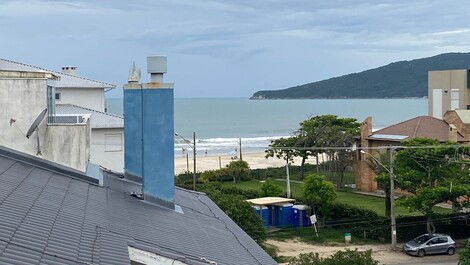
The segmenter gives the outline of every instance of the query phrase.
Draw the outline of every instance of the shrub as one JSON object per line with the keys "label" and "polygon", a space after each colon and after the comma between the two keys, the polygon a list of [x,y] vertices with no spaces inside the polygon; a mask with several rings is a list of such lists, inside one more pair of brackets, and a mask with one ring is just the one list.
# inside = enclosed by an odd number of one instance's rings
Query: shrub
{"label": "shrub", "polygon": [[225,194],[229,194],[242,196],[245,199],[251,199],[260,197],[259,191],[255,190],[251,190],[243,189],[233,186],[225,186],[223,185],[219,182],[211,182],[206,184],[197,186],[197,190],[205,193],[208,194],[218,191]]}
{"label": "shrub", "polygon": [[219,191],[214,190],[208,194],[211,199],[241,228],[254,240],[260,245],[262,245],[266,238],[266,231],[262,223],[262,220],[256,214],[252,207],[248,202],[244,201],[243,197],[238,195],[224,194]]}
{"label": "shrub", "polygon": [[347,249],[344,251],[339,251],[335,253],[330,257],[324,258],[319,257],[318,253],[300,254],[298,258],[293,258],[289,264],[292,265],[379,265],[378,261],[374,260],[372,257],[372,251],[370,250],[364,252],[360,252],[356,250]]}
{"label": "shrub", "polygon": [[470,241],[467,241],[465,248],[460,252],[459,265],[470,265]]}
{"label": "shrub", "polygon": [[207,183],[213,181],[219,181],[222,179],[223,171],[221,170],[208,170],[206,171],[205,171],[200,174],[200,181],[203,183]]}
{"label": "shrub", "polygon": [[260,194],[263,197],[278,197],[283,196],[284,193],[283,190],[280,186],[270,179],[268,179],[262,184]]}
{"label": "shrub", "polygon": [[303,189],[303,193],[306,200],[307,201],[318,208],[319,211],[326,215],[329,207],[333,202],[336,198],[336,194],[335,192],[333,183],[325,180],[325,177],[320,175],[314,174],[309,174],[305,179]]}

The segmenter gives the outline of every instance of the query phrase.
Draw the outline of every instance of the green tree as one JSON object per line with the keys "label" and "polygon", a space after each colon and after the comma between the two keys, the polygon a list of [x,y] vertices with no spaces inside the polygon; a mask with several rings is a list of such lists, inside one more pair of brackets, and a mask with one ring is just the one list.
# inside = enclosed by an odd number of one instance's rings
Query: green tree
{"label": "green tree", "polygon": [[470,265],[470,241],[468,241],[464,249],[460,251],[459,264],[460,265]]}
{"label": "green tree", "polygon": [[434,214],[433,208],[437,203],[452,202],[454,209],[458,210],[465,206],[460,198],[470,196],[470,180],[469,161],[463,158],[469,154],[468,147],[460,146],[457,148],[455,143],[441,143],[436,140],[424,138],[416,138],[403,142],[407,148],[397,152],[394,166],[396,174],[396,187],[413,194],[412,196],[404,197],[399,200],[400,204],[407,207],[411,210],[415,210],[419,211],[427,216],[427,229],[430,234],[436,231],[432,221]]}
{"label": "green tree", "polygon": [[323,215],[327,214],[329,207],[334,201],[336,199],[336,195],[333,183],[326,180],[324,176],[319,175],[315,174],[310,174],[305,177],[303,188],[303,193],[306,200],[313,206],[319,210]]}
{"label": "green tree", "polygon": [[[339,118],[335,115],[321,115],[319,116],[314,116],[300,123],[300,128],[297,133],[297,145],[304,147],[343,147],[347,148],[352,146],[360,132],[360,125],[355,118]],[[322,152],[327,153],[338,174],[337,183],[337,187],[342,187],[344,182],[344,173],[354,160],[354,153],[346,149],[344,150],[332,149],[330,150],[315,150],[313,149],[309,151],[304,150],[297,154],[303,158],[303,162],[305,162],[304,158],[312,155],[316,155]]]}
{"label": "green tree", "polygon": [[246,161],[238,160],[234,160],[236,161],[231,161],[226,167],[221,170],[223,170],[222,174],[224,175],[231,176],[233,179],[233,183],[242,181],[240,180],[245,180],[250,179],[251,172],[250,169],[249,165]]}
{"label": "green tree", "polygon": [[262,184],[260,194],[263,197],[280,197],[284,195],[284,193],[282,187],[274,182],[273,180],[269,179],[268,179]]}
{"label": "green tree", "polygon": [[372,257],[372,251],[370,250],[362,252],[355,250],[346,249],[345,251],[339,251],[335,253],[331,256],[326,258],[321,258],[318,253],[301,254],[297,257],[293,259],[289,262],[289,265],[379,265],[378,261],[374,260]]}
{"label": "green tree", "polygon": [[265,157],[267,158],[272,157],[276,157],[280,159],[286,160],[288,163],[293,162],[294,157],[298,155],[298,151],[294,148],[298,145],[297,144],[298,139],[295,137],[290,137],[286,138],[282,138],[276,139],[271,141],[271,143],[269,147],[265,152],[266,153]]}

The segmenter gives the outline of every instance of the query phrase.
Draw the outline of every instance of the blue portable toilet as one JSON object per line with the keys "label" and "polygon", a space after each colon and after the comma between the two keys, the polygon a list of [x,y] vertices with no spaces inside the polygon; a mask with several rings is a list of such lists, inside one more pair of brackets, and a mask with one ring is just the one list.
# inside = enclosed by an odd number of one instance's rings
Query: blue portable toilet
{"label": "blue portable toilet", "polygon": [[261,219],[264,226],[269,226],[270,224],[269,211],[268,207],[264,206],[253,206],[253,209],[254,207],[256,213]]}
{"label": "blue portable toilet", "polygon": [[278,208],[278,226],[288,226],[292,224],[292,210],[293,204],[289,203],[284,204],[280,205],[276,208]]}
{"label": "blue portable toilet", "polygon": [[292,212],[293,226],[296,227],[306,227],[311,226],[311,223],[310,218],[308,212],[308,206],[304,205],[294,205],[292,208]]}

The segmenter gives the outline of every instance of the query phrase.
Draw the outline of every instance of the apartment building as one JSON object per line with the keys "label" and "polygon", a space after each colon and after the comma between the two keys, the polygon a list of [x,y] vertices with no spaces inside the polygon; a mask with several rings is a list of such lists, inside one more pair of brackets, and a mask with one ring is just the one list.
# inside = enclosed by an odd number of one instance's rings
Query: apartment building
{"label": "apartment building", "polygon": [[466,69],[458,69],[454,70],[450,70],[428,71],[428,114],[441,120],[447,111],[460,109],[465,110],[470,108],[470,100],[468,79],[469,71]]}

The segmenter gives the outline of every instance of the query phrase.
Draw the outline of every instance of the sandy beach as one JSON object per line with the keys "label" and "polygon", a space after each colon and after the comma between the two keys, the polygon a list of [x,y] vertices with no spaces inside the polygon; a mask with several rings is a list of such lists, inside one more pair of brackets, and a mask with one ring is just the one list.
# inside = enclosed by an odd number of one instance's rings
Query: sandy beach
{"label": "sandy beach", "polygon": [[[243,153],[243,160],[248,162],[251,169],[265,168],[272,167],[278,167],[285,166],[285,160],[280,159],[271,157],[266,160],[264,152],[259,152],[257,153]],[[234,160],[232,156],[228,155],[214,156],[206,156],[202,155],[196,157],[197,172],[200,172],[208,170],[218,169],[221,167],[225,167],[229,162]],[[188,164],[186,157],[179,157],[175,159],[175,174],[184,173],[187,169]],[[189,171],[192,172],[193,168],[193,160],[192,156],[189,156]],[[301,158],[295,158],[293,165],[300,165],[301,161]],[[314,159],[311,159],[306,162],[310,163],[314,163]],[[220,158],[220,165],[219,162],[219,156]]]}

